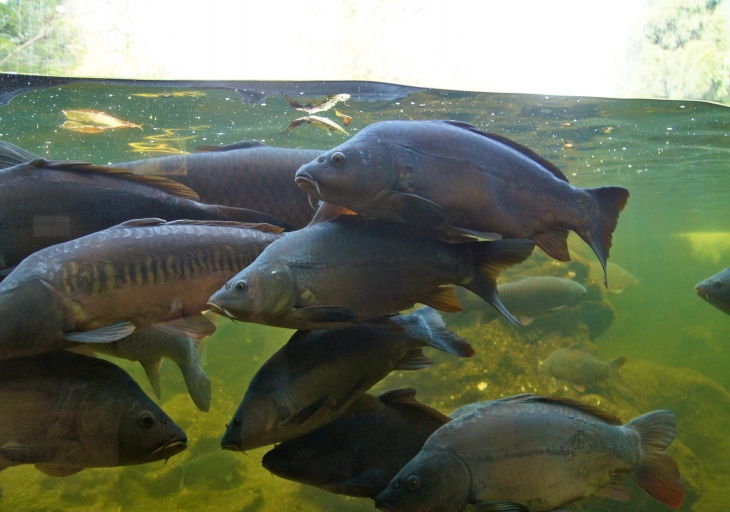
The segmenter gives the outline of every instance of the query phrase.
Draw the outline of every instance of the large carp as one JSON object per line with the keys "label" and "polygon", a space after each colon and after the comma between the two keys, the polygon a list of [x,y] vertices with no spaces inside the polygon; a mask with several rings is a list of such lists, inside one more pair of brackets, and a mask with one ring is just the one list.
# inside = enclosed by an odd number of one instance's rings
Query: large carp
{"label": "large carp", "polygon": [[621,187],[575,188],[557,167],[531,150],[504,137],[480,131],[470,124],[454,121],[384,121],[370,125],[355,136],[304,166],[296,174],[296,181],[306,192],[321,200],[342,206],[367,216],[383,217],[445,230],[447,235],[480,235],[484,237],[529,238],[553,258],[564,262],[570,259],[567,243],[568,230],[575,231],[594,251],[605,268],[619,214],[628,200],[629,192]]}
{"label": "large carp", "polygon": [[202,337],[213,332],[216,326],[202,316],[210,294],[248,265],[273,241],[279,237],[280,228],[264,224],[246,224],[222,222],[175,221],[167,223],[160,219],[139,219],[42,250],[25,259],[0,285],[0,359],[23,356],[71,347],[78,343],[109,343],[127,336],[135,329],[154,327],[178,336]]}

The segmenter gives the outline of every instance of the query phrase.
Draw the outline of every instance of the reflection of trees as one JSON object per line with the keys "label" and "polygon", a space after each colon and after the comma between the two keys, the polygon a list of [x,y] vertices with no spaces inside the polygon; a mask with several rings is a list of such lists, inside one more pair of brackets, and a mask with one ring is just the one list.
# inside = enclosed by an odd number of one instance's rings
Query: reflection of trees
{"label": "reflection of trees", "polygon": [[730,95],[730,64],[728,36],[728,12],[724,0],[655,0],[651,5],[645,22],[642,41],[638,48],[639,56],[634,88],[637,95],[715,100],[726,100]]}
{"label": "reflection of trees", "polygon": [[64,20],[63,0],[10,0],[5,3],[0,3],[0,70],[39,74],[62,73],[75,60],[68,48],[70,35]]}

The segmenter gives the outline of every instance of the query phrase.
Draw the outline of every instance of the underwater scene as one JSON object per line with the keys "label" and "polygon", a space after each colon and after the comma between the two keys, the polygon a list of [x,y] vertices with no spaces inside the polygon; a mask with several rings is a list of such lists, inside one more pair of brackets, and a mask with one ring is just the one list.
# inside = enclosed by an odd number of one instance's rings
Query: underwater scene
{"label": "underwater scene", "polygon": [[726,213],[730,176],[730,117],[726,106],[707,102],[546,96],[433,90],[364,83],[273,83],[248,91],[224,85],[62,80],[36,87],[3,88],[0,123],[0,511],[367,511],[601,511],[724,510],[730,494],[730,275],[721,274],[730,264],[730,218]]}

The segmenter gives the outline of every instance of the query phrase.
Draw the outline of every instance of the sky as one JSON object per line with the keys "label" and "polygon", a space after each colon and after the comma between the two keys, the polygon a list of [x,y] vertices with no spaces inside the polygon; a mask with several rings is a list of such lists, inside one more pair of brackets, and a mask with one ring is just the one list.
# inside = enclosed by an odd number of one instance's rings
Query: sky
{"label": "sky", "polygon": [[270,0],[265,2],[210,0],[70,0],[67,5],[82,35],[83,57],[75,72],[82,75],[139,78],[258,80],[370,80],[448,89],[570,95],[619,96],[622,72],[631,56],[632,35],[642,20],[643,2],[639,0],[613,0],[609,2],[588,2],[584,0],[514,0],[509,2],[485,0],[368,0]]}

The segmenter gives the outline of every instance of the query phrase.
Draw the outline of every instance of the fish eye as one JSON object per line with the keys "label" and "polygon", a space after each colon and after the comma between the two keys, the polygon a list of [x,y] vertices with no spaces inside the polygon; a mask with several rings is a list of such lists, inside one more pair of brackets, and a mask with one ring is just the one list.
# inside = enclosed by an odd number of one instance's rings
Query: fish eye
{"label": "fish eye", "polygon": [[139,413],[137,417],[137,423],[141,426],[145,428],[149,428],[153,426],[155,422],[155,418],[153,413],[145,410]]}
{"label": "fish eye", "polygon": [[235,287],[237,291],[243,291],[245,290],[247,285],[246,284],[244,281],[240,281],[236,283]]}
{"label": "fish eye", "polygon": [[411,490],[416,490],[420,487],[421,483],[419,478],[415,476],[411,476],[407,479],[406,484],[408,489]]}
{"label": "fish eye", "polygon": [[332,164],[336,166],[340,166],[344,164],[345,162],[345,155],[340,152],[336,152],[331,155],[330,160]]}

